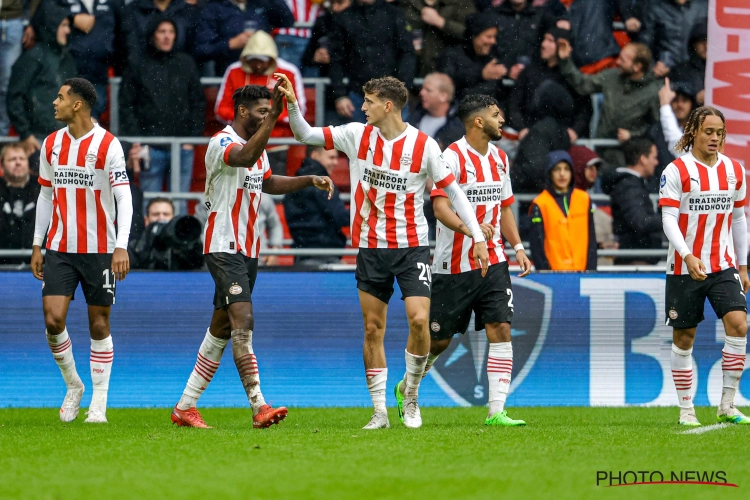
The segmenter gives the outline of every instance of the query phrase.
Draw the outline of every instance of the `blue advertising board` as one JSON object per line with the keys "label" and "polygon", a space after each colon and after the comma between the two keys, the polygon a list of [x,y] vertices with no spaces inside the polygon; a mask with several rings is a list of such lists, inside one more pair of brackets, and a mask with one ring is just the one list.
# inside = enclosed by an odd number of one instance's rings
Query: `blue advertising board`
{"label": "blue advertising board", "polygon": [[[514,350],[513,378],[508,402],[510,406],[672,405],[677,403],[669,365],[672,330],[664,325],[664,276],[660,274],[536,274],[524,279],[513,278],[515,315],[512,333]],[[260,272],[253,297],[255,316],[254,348],[257,353],[264,396],[278,406],[369,406],[362,361],[362,321],[353,273]],[[115,354],[108,405],[116,407],[172,406],[180,396],[212,314],[213,283],[208,273],[145,273],[132,273],[118,287],[111,318]],[[66,390],[46,343],[41,303],[41,284],[28,273],[0,273],[0,407],[58,406]],[[457,338],[437,362],[420,389],[421,405],[484,405],[487,400],[486,362],[488,346],[484,332],[471,331]],[[699,327],[694,353],[694,404],[717,405],[721,390],[721,350],[725,332],[707,302],[704,321]],[[404,307],[397,289],[390,304],[385,347],[389,366],[389,387],[403,375],[404,349],[408,330]],[[201,401],[201,406],[244,406],[248,405],[230,354],[226,352],[221,366]],[[69,310],[68,325],[79,373],[90,388],[86,307],[80,288]],[[750,405],[750,381],[745,376],[737,396],[737,405]]]}

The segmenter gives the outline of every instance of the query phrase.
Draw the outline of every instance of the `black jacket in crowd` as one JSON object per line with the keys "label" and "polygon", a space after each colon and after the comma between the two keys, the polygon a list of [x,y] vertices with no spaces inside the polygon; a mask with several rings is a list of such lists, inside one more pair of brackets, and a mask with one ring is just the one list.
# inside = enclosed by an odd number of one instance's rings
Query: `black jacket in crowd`
{"label": "black jacket in crowd", "polygon": [[573,108],[572,113],[565,117],[565,125],[575,131],[580,138],[588,136],[592,111],[591,98],[577,93],[569,85],[566,79],[561,73],[558,65],[549,68],[547,62],[537,59],[522,71],[511,92],[508,107],[509,122],[510,126],[519,131],[532,126],[535,122],[544,117],[553,115],[552,110],[548,109],[546,102],[537,92],[542,82],[550,80],[556,82],[566,90],[573,101]]}
{"label": "black jacket in crowd", "polygon": [[[433,138],[437,141],[441,149],[444,150],[454,142],[462,138],[465,133],[465,128],[462,122],[458,119],[457,115],[458,105],[453,105],[449,110],[446,123],[439,129]],[[409,116],[408,122],[416,128],[419,128],[419,123],[426,114],[426,111],[419,105]]]}
{"label": "black jacket in crowd", "polygon": [[[350,215],[339,196],[339,190],[335,189],[333,197],[329,200],[326,192],[312,187],[285,195],[283,202],[287,224],[294,242],[293,248],[344,248],[346,244],[346,238],[341,231],[342,227],[348,226]],[[320,163],[310,158],[306,158],[295,176],[313,175],[328,176],[327,171]]]}
{"label": "black jacket in crowd", "polygon": [[552,151],[562,150],[567,151],[571,145],[569,136],[566,127],[552,117],[547,117],[533,124],[526,136],[519,144],[513,166],[510,170],[511,179],[514,192],[521,193],[540,193],[548,183],[546,171],[547,165],[547,155]]}
{"label": "black jacket in crowd", "polygon": [[470,40],[463,45],[450,47],[444,50],[437,59],[437,72],[448,74],[453,80],[455,86],[457,100],[469,94],[484,94],[499,98],[503,96],[503,85],[501,80],[485,80],[482,76],[482,70],[495,56],[491,54],[484,56],[477,55]]}
{"label": "black jacket in crowd", "polygon": [[[393,76],[406,83],[407,87],[411,87],[416,74],[416,58],[411,34],[406,31],[405,18],[400,8],[382,0],[377,0],[373,5],[364,5],[354,0],[350,8],[334,16],[334,26],[330,36],[329,50],[331,59],[329,74],[332,84],[332,93],[336,99],[347,96],[350,91],[361,95],[363,85],[371,79],[386,76]],[[348,86],[344,82],[344,77],[349,79]]]}
{"label": "black jacket in crowd", "polygon": [[652,0],[645,12],[645,17],[639,40],[650,47],[653,54],[655,62],[659,60],[671,68],[689,59],[688,46],[689,39],[694,27],[706,23],[708,14],[708,0],[689,0],[684,5],[680,5],[674,0]]}
{"label": "black jacket in crowd", "polygon": [[146,51],[142,54],[137,54],[132,57],[124,73],[120,93],[120,116],[122,133],[126,135],[143,136],[201,136],[204,127],[205,107],[205,98],[200,81],[200,75],[192,58],[186,54],[173,49],[169,52],[160,52],[154,47],[152,39],[153,34],[160,23],[165,20],[172,21],[167,16],[151,18],[147,27],[148,43]]}
{"label": "black jacket in crowd", "polygon": [[499,63],[504,64],[509,70],[513,65],[522,62],[521,57],[528,58],[526,65],[538,52],[542,35],[549,27],[554,25],[557,19],[548,9],[533,7],[529,0],[521,11],[516,11],[508,0],[494,9],[499,16],[498,35],[497,33],[498,46],[496,55]]}
{"label": "black jacket in crowd", "polygon": [[[662,249],[662,223],[661,216],[654,211],[645,179],[628,172],[626,168],[619,168],[610,175],[603,178],[602,183],[603,192],[610,196],[611,202],[613,232],[619,243],[619,249]],[[646,258],[642,257],[634,258],[620,258],[615,259],[615,264],[626,264],[636,261],[644,261],[654,264],[660,261],[659,257]]]}
{"label": "black jacket in crowd", "polygon": [[[23,188],[10,187],[4,179],[0,178],[0,249],[30,249],[32,245],[35,225],[36,204],[40,190],[37,177],[32,175]],[[0,258],[0,264],[12,264],[28,262],[28,258]]]}
{"label": "black jacket in crowd", "polygon": [[165,11],[161,11],[157,8],[152,0],[136,0],[127,6],[124,12],[123,21],[123,30],[128,56],[144,53],[148,43],[146,30],[150,20],[156,17],[166,16],[173,20],[177,28],[177,37],[175,45],[175,50],[192,55],[195,49],[195,40],[197,27],[200,20],[200,8],[196,5],[189,4],[183,0],[171,0]]}

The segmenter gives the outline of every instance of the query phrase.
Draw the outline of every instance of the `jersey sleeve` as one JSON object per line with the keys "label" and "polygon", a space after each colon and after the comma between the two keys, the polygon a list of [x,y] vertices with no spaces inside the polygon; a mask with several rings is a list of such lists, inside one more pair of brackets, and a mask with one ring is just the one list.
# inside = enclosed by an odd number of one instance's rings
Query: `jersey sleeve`
{"label": "jersey sleeve", "polygon": [[52,182],[54,175],[53,169],[47,159],[47,155],[46,153],[50,137],[47,137],[44,141],[41,147],[40,161],[38,182],[41,186],[48,187],[52,187]]}
{"label": "jersey sleeve", "polygon": [[680,208],[682,193],[682,183],[680,173],[674,164],[670,163],[664,170],[660,179],[659,202],[659,207],[669,207]]}
{"label": "jersey sleeve", "polygon": [[734,195],[734,207],[736,208],[743,207],[746,203],[746,173],[745,169],[742,165],[735,161],[733,161],[734,167],[736,173],[735,175],[737,178],[737,184]]}
{"label": "jersey sleeve", "polygon": [[[455,178],[460,178],[460,171],[459,160],[456,152],[451,149],[447,149],[439,156],[438,161],[442,161],[448,168]],[[434,184],[429,197],[432,199],[436,197],[443,197],[448,198],[448,196],[444,189],[438,187]]]}
{"label": "jersey sleeve", "polygon": [[270,167],[270,163],[266,152],[264,149],[262,158],[263,160],[263,179],[265,180],[269,179],[272,175],[272,171]]}
{"label": "jersey sleeve", "polygon": [[125,161],[123,149],[119,141],[115,139],[111,143],[107,155],[107,163],[109,166],[109,175],[110,185],[113,187],[124,185],[128,185],[129,181],[126,170],[126,161]]}
{"label": "jersey sleeve", "polygon": [[512,189],[510,176],[506,175],[504,178],[502,187],[501,188],[501,207],[506,207],[512,205],[515,201]]}
{"label": "jersey sleeve", "polygon": [[339,126],[334,126],[322,127],[325,140],[325,148],[328,150],[335,149],[344,153],[350,157],[356,157],[358,152],[356,150],[357,139],[361,138],[365,130],[365,125],[357,122],[353,122]]}
{"label": "jersey sleeve", "polygon": [[430,138],[425,145],[423,161],[427,169],[427,175],[433,180],[435,188],[442,189],[456,180],[456,177],[453,170],[457,165],[452,166],[447,162],[443,153],[435,140]]}
{"label": "jersey sleeve", "polygon": [[230,151],[237,146],[243,146],[238,142],[234,141],[232,137],[227,134],[221,134],[212,138],[207,149],[206,156],[206,169],[210,171],[219,170],[228,165]]}

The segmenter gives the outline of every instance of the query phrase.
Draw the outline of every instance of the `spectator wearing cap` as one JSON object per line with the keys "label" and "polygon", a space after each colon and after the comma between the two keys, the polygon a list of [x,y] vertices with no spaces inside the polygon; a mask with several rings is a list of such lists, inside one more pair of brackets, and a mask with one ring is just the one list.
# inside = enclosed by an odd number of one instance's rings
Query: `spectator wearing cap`
{"label": "spectator wearing cap", "polygon": [[594,188],[599,174],[599,170],[604,164],[603,160],[593,151],[585,146],[575,145],[571,145],[568,152],[573,162],[573,170],[575,186],[580,189],[587,191]]}
{"label": "spectator wearing cap", "polygon": [[660,120],[652,125],[647,136],[653,141],[657,148],[659,161],[655,174],[648,183],[649,188],[654,194],[659,191],[658,180],[664,168],[681,154],[674,150],[675,145],[682,137],[690,113],[697,107],[695,94],[689,84],[683,83],[672,83],[670,78],[666,78],[663,87],[659,90],[660,108]]}
{"label": "spectator wearing cap", "polygon": [[531,227],[529,238],[532,259],[536,270],[571,271],[596,270],[597,260],[597,246],[593,216],[593,205],[587,192],[575,187],[571,156],[565,151],[553,151],[548,155],[547,174],[547,186],[532,202],[529,212],[531,219]]}
{"label": "spectator wearing cap", "polygon": [[411,124],[437,141],[441,148],[444,149],[464,135],[466,129],[456,115],[457,108],[454,104],[454,86],[449,76],[441,73],[430,73],[424,79],[420,94],[420,104],[414,112],[410,114],[409,120]]}
{"label": "spectator wearing cap", "polygon": [[576,67],[571,58],[572,48],[567,41],[561,38],[558,42],[558,56],[560,60],[560,69],[570,85],[581,95],[589,95],[599,92],[603,93],[604,97],[601,109],[601,113],[596,132],[596,137],[618,139],[622,144],[632,137],[644,136],[651,125],[659,119],[659,102],[658,93],[661,83],[649,69],[651,65],[651,52],[644,44],[630,43],[623,47],[617,60],[617,69],[608,69],[594,75],[585,75]]}
{"label": "spectator wearing cap", "polygon": [[263,31],[269,34],[274,28],[291,27],[294,23],[294,16],[284,0],[208,0],[202,8],[196,34],[195,56],[202,61],[215,61],[215,74],[220,75],[224,74],[228,66],[236,62],[247,43],[256,31]]}
{"label": "spectator wearing cap", "polygon": [[[559,60],[557,56],[557,39],[570,40],[570,31],[553,26],[548,28],[539,46],[538,55],[520,74],[511,92],[508,106],[510,117],[510,125],[519,132],[519,139],[523,139],[533,124],[540,119],[554,114],[552,109],[562,101],[572,101],[572,108],[564,113],[562,117],[572,143],[580,137],[587,137],[592,113],[591,99],[587,96],[580,95],[570,86],[560,70]],[[557,83],[557,86],[543,85],[547,81]],[[568,95],[560,97],[563,92]]]}
{"label": "spectator wearing cap", "polygon": [[[231,123],[234,117],[234,106],[232,96],[236,90],[246,85],[258,85],[273,89],[276,83],[273,73],[281,73],[287,76],[294,87],[301,113],[305,114],[306,106],[305,94],[301,75],[298,68],[278,56],[277,48],[273,39],[270,35],[262,31],[257,31],[248,41],[238,61],[228,67],[224,75],[217,98],[215,110],[217,119],[225,123]],[[285,106],[272,133],[272,137],[292,137],[287,110]]]}
{"label": "spectator wearing cap", "polygon": [[493,11],[487,11],[480,13],[476,13],[466,18],[466,29],[464,35],[464,44],[447,48],[438,56],[437,65],[438,71],[449,75],[453,81],[456,89],[456,97],[460,99],[469,94],[480,94],[491,95],[504,103],[505,99],[498,99],[504,95],[502,80],[508,73],[507,67],[499,62],[495,53],[499,20],[497,14]]}
{"label": "spectator wearing cap", "polygon": [[652,0],[645,12],[644,27],[640,34],[639,40],[650,48],[657,62],[652,70],[659,78],[667,75],[674,66],[688,61],[690,57],[688,51],[690,37],[694,26],[707,23],[708,9],[708,0]]}
{"label": "spectator wearing cap", "polygon": [[[36,176],[30,173],[28,157],[20,143],[12,143],[7,145],[0,150],[0,164],[3,174],[0,180],[0,235],[0,249],[31,249],[34,233],[36,204],[40,189]],[[25,258],[0,258],[0,264],[18,264],[29,261]]]}
{"label": "spectator wearing cap", "polygon": [[707,26],[705,22],[699,22],[694,26],[690,36],[689,45],[689,56],[688,60],[675,66],[670,73],[670,77],[673,82],[684,84],[696,92],[696,103],[701,107],[704,103],[704,87],[706,67],[707,51]]}
{"label": "spectator wearing cap", "polygon": [[446,46],[460,45],[463,41],[466,17],[474,13],[475,8],[472,2],[463,0],[406,0],[400,4],[406,18],[407,27],[414,39],[415,47],[419,60],[419,75],[424,76],[435,71],[437,58]]}
{"label": "spectator wearing cap", "polygon": [[[609,175],[605,176],[602,182],[603,191],[610,196],[611,203],[613,231],[621,249],[662,249],[662,225],[661,216],[655,212],[647,184],[647,179],[653,177],[658,161],[656,145],[647,138],[634,138],[627,142],[623,146],[627,167],[618,168]],[[637,265],[656,264],[661,257],[619,257],[614,260],[615,265]]]}
{"label": "spectator wearing cap", "polygon": [[[152,137],[163,136],[189,137],[200,136],[203,130],[205,115],[205,99],[198,70],[192,57],[174,48],[179,35],[177,22],[163,15],[151,17],[145,30],[148,41],[144,49],[132,55],[124,72],[119,96],[121,127],[124,135]],[[149,148],[149,168],[140,171],[140,186],[145,191],[161,191],[165,180],[169,183],[169,173],[171,162],[171,152],[169,146],[156,145]],[[183,145],[180,155],[180,191],[188,192],[191,184],[194,153],[192,145]],[[186,205],[182,203],[179,211],[184,214]]]}
{"label": "spectator wearing cap", "polygon": [[365,123],[366,119],[364,112],[360,108],[364,102],[363,85],[371,79],[387,76],[397,77],[411,89],[416,73],[416,60],[412,35],[406,30],[406,23],[403,13],[399,7],[384,0],[353,0],[351,7],[336,15],[333,29],[330,36],[329,47],[331,61],[329,75],[337,113],[341,117],[347,120]]}

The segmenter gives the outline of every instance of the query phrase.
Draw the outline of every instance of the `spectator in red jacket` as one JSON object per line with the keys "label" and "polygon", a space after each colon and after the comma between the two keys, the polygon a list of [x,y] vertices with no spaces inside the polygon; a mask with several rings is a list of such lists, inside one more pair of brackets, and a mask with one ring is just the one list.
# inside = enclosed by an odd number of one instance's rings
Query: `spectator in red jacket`
{"label": "spectator in red jacket", "polygon": [[[276,80],[272,74],[277,72],[285,74],[294,86],[300,108],[304,115],[306,108],[305,94],[301,76],[298,68],[290,63],[278,57],[277,47],[271,36],[262,31],[256,31],[248,41],[240,56],[240,60],[227,68],[217,98],[215,112],[218,119],[223,122],[230,124],[234,117],[234,109],[232,97],[235,90],[246,85],[261,85],[273,90]],[[292,137],[287,111],[285,107],[271,136],[274,137]]]}

